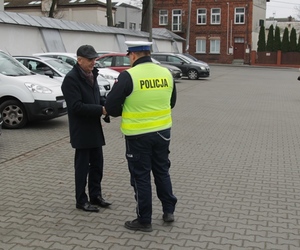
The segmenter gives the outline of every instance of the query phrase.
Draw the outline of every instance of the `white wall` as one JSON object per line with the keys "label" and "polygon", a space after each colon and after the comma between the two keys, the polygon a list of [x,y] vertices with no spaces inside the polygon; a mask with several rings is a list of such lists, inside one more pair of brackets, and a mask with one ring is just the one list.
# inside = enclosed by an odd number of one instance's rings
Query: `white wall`
{"label": "white wall", "polygon": [[60,9],[60,11],[59,15],[62,19],[72,21],[87,23],[90,23],[98,25],[106,25],[107,23],[106,13],[106,9],[97,8],[96,11],[94,9],[93,11],[89,8],[77,8],[79,9],[73,8],[68,8],[70,9],[64,8],[66,9]]}
{"label": "white wall", "polygon": [[124,22],[124,28],[125,28],[129,29],[130,23],[135,23],[136,25],[136,30],[141,30],[140,28],[141,22],[142,10],[139,10],[135,8],[124,7],[122,6],[117,6],[117,10],[115,14],[115,24],[117,24],[120,22]]}
{"label": "white wall", "polygon": [[0,32],[1,36],[0,43],[0,49],[10,54],[15,55],[30,55],[36,52],[46,51],[46,49],[39,29],[33,27],[19,26],[18,25],[2,24],[0,22]]}
{"label": "white wall", "polygon": [[84,44],[88,44],[92,45],[95,49],[97,51],[105,50],[106,51],[114,51],[119,52],[119,50],[117,42],[115,37],[114,34],[104,34],[85,32],[84,32],[83,32],[61,31],[60,33],[65,45],[67,52],[76,52],[79,46],[83,45]]}
{"label": "white wall", "polygon": [[[32,55],[33,53],[48,52],[41,32],[39,28],[30,26],[16,25],[6,24],[0,23],[0,32],[1,36],[0,43],[0,49],[12,55]],[[127,52],[123,49],[128,47],[123,44],[119,45],[120,39],[117,39],[117,34],[107,34],[90,32],[80,31],[66,31],[62,30],[58,31],[54,29],[52,31],[57,31],[67,52],[76,52],[79,46],[86,44],[92,45],[97,51],[106,50],[108,51]],[[154,40],[159,52],[174,52],[171,40]],[[134,40],[147,41],[147,38],[136,37],[132,36],[124,36],[124,41]],[[182,42],[177,42],[178,49],[182,47]],[[61,43],[61,40],[56,42]],[[119,34],[118,36],[123,36]]]}
{"label": "white wall", "polygon": [[[172,46],[170,46],[170,42],[169,41],[165,41],[159,40],[160,41],[156,41],[157,47],[159,52],[174,52]],[[180,46],[180,44],[177,45]]]}
{"label": "white wall", "polygon": [[264,26],[266,25],[265,21],[266,7],[266,1],[264,0],[253,0],[253,14],[252,33],[252,45],[251,50],[257,50],[257,44],[260,28],[259,24],[259,20],[264,20]]}

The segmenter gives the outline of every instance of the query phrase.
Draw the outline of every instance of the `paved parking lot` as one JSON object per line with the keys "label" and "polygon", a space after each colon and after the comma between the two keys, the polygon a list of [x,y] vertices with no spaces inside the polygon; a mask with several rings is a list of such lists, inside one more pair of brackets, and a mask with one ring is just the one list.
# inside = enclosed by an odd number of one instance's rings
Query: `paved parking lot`
{"label": "paved parking lot", "polygon": [[120,118],[112,119],[110,124],[103,124],[107,144],[104,148],[105,166],[103,189],[106,199],[113,202],[111,209],[101,209],[99,214],[85,212],[75,209],[74,194],[73,150],[69,143],[67,117],[62,117],[54,120],[32,124],[21,130],[4,130],[0,138],[0,249],[6,250],[47,249],[79,250],[83,249],[132,250],[145,249],[194,250],[198,249],[243,250],[275,249],[286,250],[300,250],[300,82],[296,80],[300,72],[295,69],[284,69],[243,67],[211,66],[211,78],[197,81],[182,80],[177,83],[178,101],[173,113],[173,125],[170,158],[172,162],[171,175],[178,202],[173,225],[163,223],[160,203],[154,194],[153,203],[153,232],[149,233],[129,231],[123,227],[124,221],[135,218],[135,205],[124,153],[124,139],[119,130]]}

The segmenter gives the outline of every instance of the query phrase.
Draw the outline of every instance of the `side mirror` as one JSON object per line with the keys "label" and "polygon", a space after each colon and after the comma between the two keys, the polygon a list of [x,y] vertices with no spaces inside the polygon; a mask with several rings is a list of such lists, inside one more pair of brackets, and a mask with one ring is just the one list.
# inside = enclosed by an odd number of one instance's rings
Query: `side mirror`
{"label": "side mirror", "polygon": [[50,70],[48,70],[44,72],[45,75],[50,77],[51,78],[55,77],[54,76],[54,73]]}
{"label": "side mirror", "polygon": [[298,78],[299,82],[300,80],[300,75]]}

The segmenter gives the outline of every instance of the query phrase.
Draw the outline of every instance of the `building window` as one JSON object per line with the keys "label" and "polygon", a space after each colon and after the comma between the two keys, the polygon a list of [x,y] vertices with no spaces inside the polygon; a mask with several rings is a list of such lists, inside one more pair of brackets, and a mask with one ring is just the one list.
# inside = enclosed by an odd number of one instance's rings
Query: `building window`
{"label": "building window", "polygon": [[207,12],[206,14],[206,9],[200,8],[202,9],[197,9],[197,24],[206,24],[206,16]]}
{"label": "building window", "polygon": [[244,24],[245,22],[245,8],[235,8],[235,24]]}
{"label": "building window", "polygon": [[172,13],[172,31],[181,31],[182,29],[182,11],[180,10],[173,10]]}
{"label": "building window", "polygon": [[206,39],[204,38],[196,38],[196,53],[206,53]]}
{"label": "building window", "polygon": [[245,39],[242,37],[235,37],[234,40],[235,43],[245,43]]}
{"label": "building window", "polygon": [[166,10],[159,10],[159,25],[167,25],[168,23],[168,11]]}
{"label": "building window", "polygon": [[219,8],[214,8],[212,9],[211,10],[211,24],[220,24],[221,22],[221,9]]}
{"label": "building window", "polygon": [[125,23],[123,22],[119,22],[118,27],[120,28],[124,28],[125,27]]}
{"label": "building window", "polygon": [[220,40],[219,38],[215,39],[217,38],[212,38],[210,41],[210,53],[213,54],[219,54],[220,52]]}
{"label": "building window", "polygon": [[136,30],[136,23],[129,23],[129,29],[134,30]]}

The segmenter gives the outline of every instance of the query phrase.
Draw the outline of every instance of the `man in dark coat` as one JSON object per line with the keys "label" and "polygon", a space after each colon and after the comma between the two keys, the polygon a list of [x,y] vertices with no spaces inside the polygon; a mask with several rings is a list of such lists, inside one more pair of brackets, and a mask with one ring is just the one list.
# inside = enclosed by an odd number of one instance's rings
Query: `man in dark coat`
{"label": "man in dark coat", "polygon": [[[68,110],[69,125],[70,139],[72,147],[75,148],[75,181],[76,203],[76,208],[90,212],[98,212],[99,208],[96,206],[106,207],[112,204],[105,201],[102,197],[101,186],[101,182],[103,174],[103,154],[102,147],[105,143],[100,117],[106,111],[103,107],[104,101],[100,96],[99,87],[97,83],[98,70],[94,67],[95,61],[98,56],[94,48],[90,45],[83,45],[77,49],[77,63],[70,72],[66,75],[62,84],[62,91],[66,101]],[[88,190],[90,202],[85,190],[88,178]]]}

